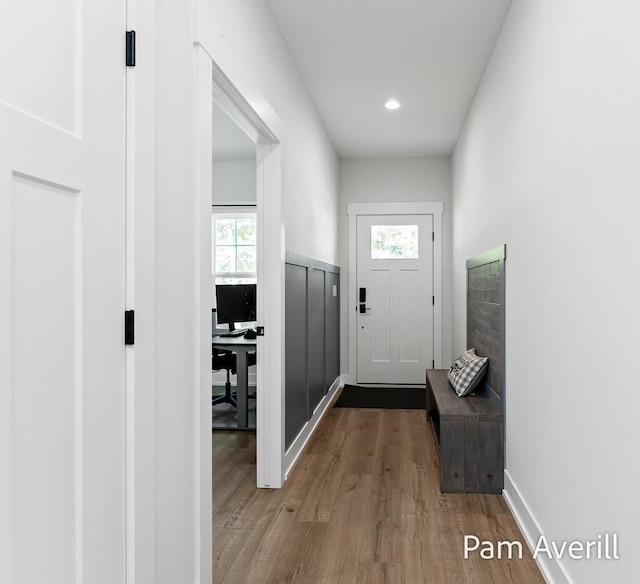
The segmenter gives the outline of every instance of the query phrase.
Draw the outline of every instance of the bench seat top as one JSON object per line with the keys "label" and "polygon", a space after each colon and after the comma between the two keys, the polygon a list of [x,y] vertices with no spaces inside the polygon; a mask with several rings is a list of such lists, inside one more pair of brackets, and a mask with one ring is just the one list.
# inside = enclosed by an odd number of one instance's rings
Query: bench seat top
{"label": "bench seat top", "polygon": [[498,420],[504,416],[496,405],[488,396],[470,394],[464,397],[458,397],[448,381],[447,375],[448,369],[437,369],[435,370],[427,370],[427,384],[431,389],[438,408],[439,415],[441,420],[463,420],[467,417],[477,417],[481,420]]}

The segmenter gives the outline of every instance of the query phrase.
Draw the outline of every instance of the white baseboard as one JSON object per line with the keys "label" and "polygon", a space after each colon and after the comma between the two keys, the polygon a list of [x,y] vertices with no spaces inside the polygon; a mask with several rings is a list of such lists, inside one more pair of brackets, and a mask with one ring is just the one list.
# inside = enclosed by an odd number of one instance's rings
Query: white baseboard
{"label": "white baseboard", "polygon": [[[507,470],[505,470],[505,484],[503,492],[504,498],[531,551],[535,549],[538,541],[543,532],[539,524],[521,493],[515,484]],[[549,558],[547,554],[541,553],[535,560],[547,584],[575,584],[558,560]]]}
{"label": "white baseboard", "polygon": [[320,421],[326,412],[334,397],[339,388],[343,386],[342,375],[334,381],[327,393],[321,401],[310,419],[302,429],[285,454],[284,460],[285,474],[286,479],[305,446],[311,437]]}
{"label": "white baseboard", "polygon": [[[224,386],[226,382],[226,372],[222,371],[218,372],[212,372],[212,386]],[[255,387],[257,384],[257,377],[256,373],[249,372],[248,383],[250,387]],[[230,377],[231,386],[235,386],[237,383],[237,375],[233,374]]]}

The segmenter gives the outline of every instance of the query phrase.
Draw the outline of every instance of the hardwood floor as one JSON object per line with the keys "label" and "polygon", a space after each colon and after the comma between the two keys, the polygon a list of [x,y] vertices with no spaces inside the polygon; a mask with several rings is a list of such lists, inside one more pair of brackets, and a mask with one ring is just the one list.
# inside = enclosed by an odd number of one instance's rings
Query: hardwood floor
{"label": "hardwood floor", "polygon": [[[430,427],[426,424],[424,410],[389,410],[334,408],[329,411],[291,473],[284,487],[278,490],[256,489],[255,484],[255,435],[251,433],[213,432],[213,555],[214,584],[502,584],[541,584],[545,583],[501,495],[443,494],[439,491],[438,459]],[[465,561],[463,547],[466,533],[491,542],[522,541],[523,559],[482,559],[477,551]]]}

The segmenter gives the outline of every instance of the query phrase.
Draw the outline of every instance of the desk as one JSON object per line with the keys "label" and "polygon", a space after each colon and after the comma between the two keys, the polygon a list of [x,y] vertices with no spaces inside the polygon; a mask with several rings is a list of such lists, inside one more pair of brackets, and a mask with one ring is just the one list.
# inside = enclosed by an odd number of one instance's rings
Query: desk
{"label": "desk", "polygon": [[257,343],[256,339],[247,340],[243,336],[235,337],[227,337],[212,335],[212,346],[216,348],[231,351],[236,354],[237,362],[237,385],[236,390],[237,394],[236,398],[237,404],[237,428],[243,430],[249,429],[248,422],[248,368],[247,353],[256,351]]}

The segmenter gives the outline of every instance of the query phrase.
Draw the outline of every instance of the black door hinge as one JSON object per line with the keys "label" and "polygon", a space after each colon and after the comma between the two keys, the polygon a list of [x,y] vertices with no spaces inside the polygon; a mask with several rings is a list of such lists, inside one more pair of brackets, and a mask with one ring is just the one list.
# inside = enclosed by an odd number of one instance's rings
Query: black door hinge
{"label": "black door hinge", "polygon": [[135,339],[134,328],[134,310],[126,310],[125,313],[125,328],[124,337],[125,345],[133,345]]}
{"label": "black door hinge", "polygon": [[432,305],[436,306],[435,305],[435,296],[432,296]]}
{"label": "black door hinge", "polygon": [[432,369],[435,369],[435,362],[433,359],[432,364]]}
{"label": "black door hinge", "polygon": [[257,326],[256,329],[256,336],[264,336],[264,326]]}
{"label": "black door hinge", "polygon": [[435,242],[435,232],[432,232],[432,242]]}
{"label": "black door hinge", "polygon": [[126,32],[126,66],[131,66],[132,67],[136,65],[136,32],[133,30]]}

